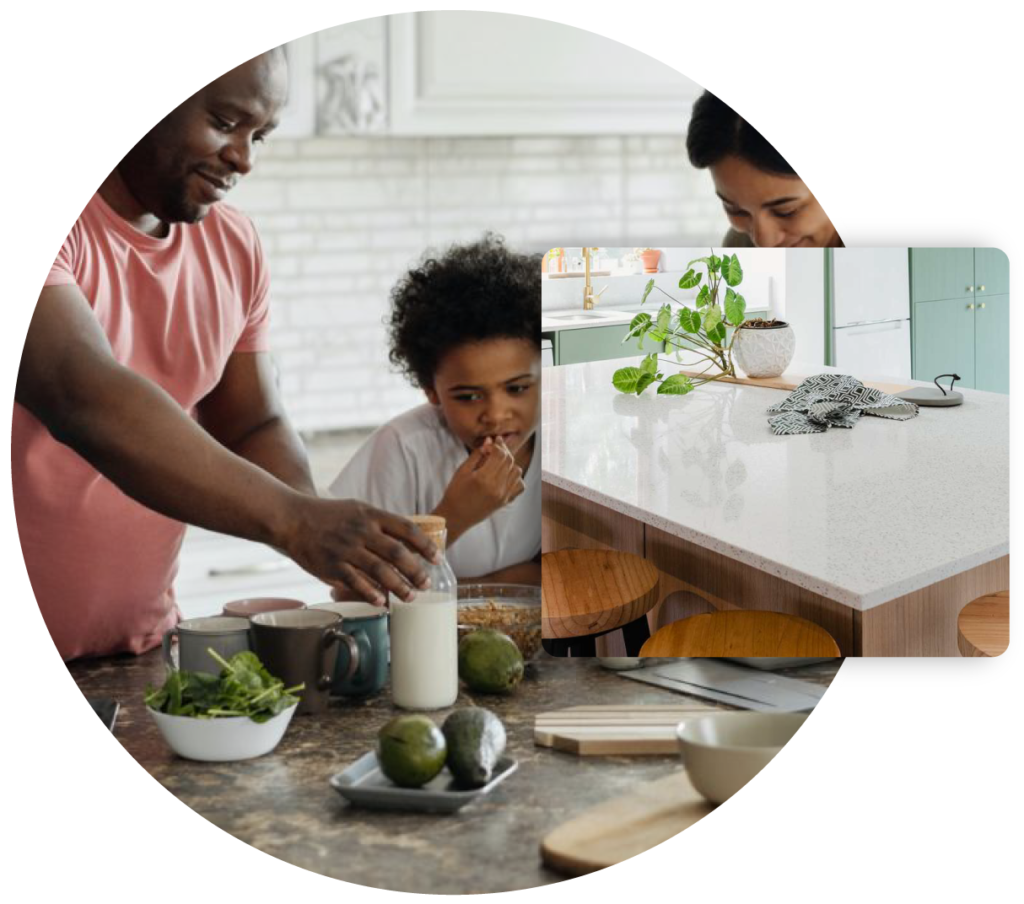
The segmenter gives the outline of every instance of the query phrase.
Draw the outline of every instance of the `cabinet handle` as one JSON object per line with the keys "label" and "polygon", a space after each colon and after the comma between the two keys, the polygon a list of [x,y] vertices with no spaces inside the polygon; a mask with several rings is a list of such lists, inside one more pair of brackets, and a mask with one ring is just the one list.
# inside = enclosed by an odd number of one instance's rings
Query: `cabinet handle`
{"label": "cabinet handle", "polygon": [[967,305],[967,310],[974,310],[974,306],[975,307],[973,303]]}
{"label": "cabinet handle", "polygon": [[983,292],[985,291],[985,287],[984,285],[980,285],[977,287],[978,291]]}
{"label": "cabinet handle", "polygon": [[973,292],[973,286],[967,286],[965,290],[965,291],[969,292]]}
{"label": "cabinet handle", "polygon": [[985,307],[985,303],[983,302],[978,304],[979,309],[984,309]]}

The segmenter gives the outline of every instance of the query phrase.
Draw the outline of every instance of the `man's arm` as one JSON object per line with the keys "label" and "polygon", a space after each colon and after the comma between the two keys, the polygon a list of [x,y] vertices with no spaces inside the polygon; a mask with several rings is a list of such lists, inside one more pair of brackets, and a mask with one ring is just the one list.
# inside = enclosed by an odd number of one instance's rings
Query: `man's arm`
{"label": "man's arm", "polygon": [[[163,389],[116,362],[105,335],[81,291],[73,285],[47,287],[41,292],[26,341],[16,386],[16,401],[37,417],[57,440],[69,446],[136,501],[172,518],[277,547],[312,574],[329,583],[344,583],[372,601],[380,601],[380,592],[368,578],[404,598],[425,580],[425,568],[413,551],[432,557],[434,545],[410,522],[351,500],[322,500],[297,491],[259,467],[228,450],[191,419]],[[245,447],[245,435],[234,438]]]}
{"label": "man's arm", "polygon": [[312,495],[316,493],[303,444],[289,422],[279,399],[270,356],[266,353],[239,353],[232,354],[218,384],[198,406],[199,423],[216,439],[229,450],[265,470],[298,492]]}

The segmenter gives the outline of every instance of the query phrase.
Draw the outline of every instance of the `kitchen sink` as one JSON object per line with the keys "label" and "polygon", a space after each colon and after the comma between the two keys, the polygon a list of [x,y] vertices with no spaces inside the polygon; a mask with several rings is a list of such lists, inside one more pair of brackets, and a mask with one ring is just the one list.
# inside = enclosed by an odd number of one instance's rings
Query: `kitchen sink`
{"label": "kitchen sink", "polygon": [[558,312],[545,315],[545,319],[564,323],[583,322],[592,320],[609,319],[621,317],[623,313],[615,311],[570,311],[568,312]]}

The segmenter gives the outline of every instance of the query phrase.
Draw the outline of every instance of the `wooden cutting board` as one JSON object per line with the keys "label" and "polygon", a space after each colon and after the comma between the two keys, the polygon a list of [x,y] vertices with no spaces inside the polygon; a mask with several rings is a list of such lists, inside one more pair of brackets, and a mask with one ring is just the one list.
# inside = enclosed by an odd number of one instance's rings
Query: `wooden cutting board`
{"label": "wooden cutting board", "polygon": [[692,714],[714,711],[715,707],[692,702],[681,704],[617,706],[605,705],[581,706],[537,714],[535,721],[534,738],[535,744],[582,756],[595,755],[654,755],[677,754],[676,726]]}
{"label": "wooden cutting board", "polygon": [[714,805],[702,798],[693,787],[681,767],[678,772],[663,779],[642,785],[629,793],[595,806],[556,828],[543,839],[540,848],[541,859],[551,868],[566,875],[578,876],[619,863],[658,845],[688,828],[713,809]]}
{"label": "wooden cutting board", "polygon": [[[715,382],[726,382],[781,390],[792,391],[811,374],[794,374],[788,372],[777,377],[765,378],[753,378],[745,376],[727,377],[722,377]],[[876,389],[889,394],[895,394],[911,389],[909,385],[869,381],[861,381],[865,386]],[[678,371],[689,376],[700,376],[699,371],[685,369]]]}

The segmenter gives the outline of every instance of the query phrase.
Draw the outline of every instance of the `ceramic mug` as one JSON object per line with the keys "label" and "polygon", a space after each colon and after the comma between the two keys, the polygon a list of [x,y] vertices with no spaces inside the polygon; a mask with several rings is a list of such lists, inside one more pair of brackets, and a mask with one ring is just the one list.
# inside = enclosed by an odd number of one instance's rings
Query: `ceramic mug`
{"label": "ceramic mug", "polygon": [[343,649],[339,650],[331,692],[336,695],[362,697],[379,692],[387,681],[390,647],[387,617],[387,610],[364,602],[339,602],[335,601],[313,605],[311,609],[330,611],[342,616],[345,629],[356,641],[360,652],[358,667],[353,675],[346,678],[348,667],[348,657]]}
{"label": "ceramic mug", "polygon": [[[212,616],[184,620],[164,634],[162,642],[163,656],[167,668],[218,674],[221,668],[206,650],[212,647],[224,660],[241,651],[250,649],[249,623],[246,619],[224,616]],[[172,641],[175,636],[178,640],[178,663],[174,662],[171,650]]]}
{"label": "ceramic mug", "polygon": [[265,612],[279,611],[306,608],[305,604],[299,600],[284,598],[251,598],[232,601],[224,605],[222,614],[226,616],[234,616],[248,619],[257,614]]}
{"label": "ceramic mug", "polygon": [[317,713],[326,709],[340,646],[346,647],[348,654],[348,667],[343,673],[343,680],[350,678],[359,667],[361,656],[356,640],[342,630],[342,617],[335,612],[313,609],[294,609],[256,614],[250,620],[252,648],[271,675],[281,679],[287,687],[304,684],[297,713]]}

